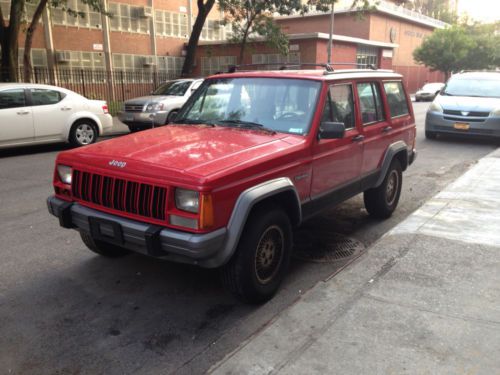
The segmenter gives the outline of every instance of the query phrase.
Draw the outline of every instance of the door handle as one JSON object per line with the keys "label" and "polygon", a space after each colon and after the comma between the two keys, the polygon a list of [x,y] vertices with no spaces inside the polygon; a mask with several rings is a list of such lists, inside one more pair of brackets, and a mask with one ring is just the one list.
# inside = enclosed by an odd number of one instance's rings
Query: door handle
{"label": "door handle", "polygon": [[365,139],[365,136],[363,135],[358,135],[352,138],[353,143],[354,142],[359,142]]}
{"label": "door handle", "polygon": [[64,111],[71,110],[71,108],[69,107],[61,107],[61,110]]}
{"label": "door handle", "polygon": [[383,128],[382,131],[384,133],[386,133],[392,130],[393,128],[391,126],[387,126]]}
{"label": "door handle", "polygon": [[17,114],[20,115],[25,115],[31,113],[28,111],[18,111]]}

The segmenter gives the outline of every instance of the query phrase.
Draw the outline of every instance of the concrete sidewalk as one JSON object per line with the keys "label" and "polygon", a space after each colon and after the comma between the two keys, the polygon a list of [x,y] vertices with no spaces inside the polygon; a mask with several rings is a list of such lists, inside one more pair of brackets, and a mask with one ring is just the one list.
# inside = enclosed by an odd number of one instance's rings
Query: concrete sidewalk
{"label": "concrete sidewalk", "polygon": [[467,172],[374,244],[365,254],[339,274],[317,285],[263,329],[210,370],[216,374],[417,374],[500,374],[500,148],[481,160]]}
{"label": "concrete sidewalk", "polygon": [[113,124],[112,128],[104,133],[104,136],[115,136],[127,134],[130,132],[128,127],[119,120],[117,116],[113,116]]}

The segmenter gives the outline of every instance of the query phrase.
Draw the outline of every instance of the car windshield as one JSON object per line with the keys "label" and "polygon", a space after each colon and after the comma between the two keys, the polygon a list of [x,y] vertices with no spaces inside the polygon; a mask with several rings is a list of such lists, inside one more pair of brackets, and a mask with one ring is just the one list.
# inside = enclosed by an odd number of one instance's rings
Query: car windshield
{"label": "car windshield", "polygon": [[162,85],[155,90],[152,94],[155,95],[161,95],[182,96],[185,94],[192,82],[190,81],[171,81]]}
{"label": "car windshield", "polygon": [[444,92],[444,95],[477,97],[487,97],[500,98],[500,80],[498,79],[458,78],[451,78],[446,85]]}
{"label": "car windshield", "polygon": [[295,79],[269,78],[226,78],[222,79],[212,79],[204,83],[183,109],[175,123],[197,124],[204,123],[224,126],[251,127],[255,128],[259,127],[278,132],[304,135],[308,133],[321,85],[318,81]]}

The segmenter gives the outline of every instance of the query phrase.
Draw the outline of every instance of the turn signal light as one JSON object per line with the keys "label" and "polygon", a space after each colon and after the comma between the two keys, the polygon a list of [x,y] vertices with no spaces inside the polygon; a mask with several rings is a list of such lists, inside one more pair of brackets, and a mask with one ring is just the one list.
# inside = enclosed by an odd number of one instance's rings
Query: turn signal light
{"label": "turn signal light", "polygon": [[214,216],[212,196],[209,194],[201,193],[201,207],[200,214],[199,229],[210,229],[214,224]]}

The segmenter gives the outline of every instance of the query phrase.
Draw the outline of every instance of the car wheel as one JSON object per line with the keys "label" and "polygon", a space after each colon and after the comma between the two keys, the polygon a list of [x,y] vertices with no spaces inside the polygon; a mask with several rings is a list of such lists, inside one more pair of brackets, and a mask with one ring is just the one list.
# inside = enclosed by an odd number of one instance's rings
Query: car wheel
{"label": "car wheel", "polygon": [[381,185],[378,187],[370,189],[364,192],[364,204],[369,214],[374,217],[384,219],[390,217],[396,208],[399,200],[402,184],[402,169],[399,160],[395,159],[394,158]]}
{"label": "car wheel", "polygon": [[167,124],[172,123],[175,119],[178,113],[178,111],[176,110],[174,110],[170,112],[167,117]]}
{"label": "car wheel", "polygon": [[437,133],[429,131],[426,130],[425,133],[425,138],[428,139],[435,140],[437,137]]}
{"label": "car wheel", "polygon": [[250,217],[244,229],[235,253],[231,259],[221,270],[222,281],[225,287],[237,298],[244,302],[256,304],[266,302],[275,295],[286,273],[290,259],[290,255],[292,244],[292,231],[288,216],[280,208],[257,209]]}
{"label": "car wheel", "polygon": [[93,143],[97,141],[98,136],[98,132],[97,127],[93,121],[84,119],[83,120],[79,120],[74,123],[70,131],[69,137],[69,141],[72,145],[77,147],[82,146],[88,145]]}
{"label": "car wheel", "polygon": [[103,256],[112,258],[116,257],[120,257],[129,254],[128,250],[118,246],[94,239],[90,233],[84,231],[80,231],[80,235],[82,240],[87,247],[89,249],[95,253]]}

